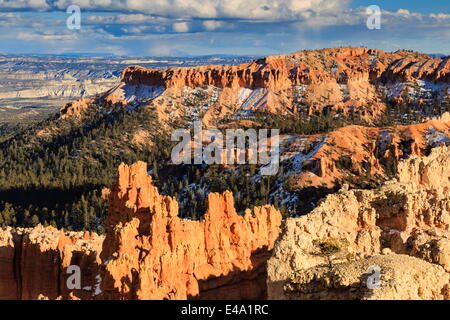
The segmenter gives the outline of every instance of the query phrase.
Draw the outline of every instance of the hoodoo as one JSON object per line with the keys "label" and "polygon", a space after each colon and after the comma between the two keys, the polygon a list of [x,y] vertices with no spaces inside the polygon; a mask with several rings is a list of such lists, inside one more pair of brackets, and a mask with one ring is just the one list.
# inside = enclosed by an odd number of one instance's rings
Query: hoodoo
{"label": "hoodoo", "polygon": [[[89,233],[65,233],[54,228],[39,226],[33,229],[7,229],[0,232],[0,299],[57,299],[170,299],[205,298],[254,299],[266,297],[266,262],[280,231],[281,213],[269,205],[246,210],[244,215],[239,215],[235,210],[233,197],[230,192],[209,194],[208,208],[202,221],[192,221],[178,218],[178,202],[170,197],[160,195],[147,172],[145,163],[139,162],[131,166],[120,165],[117,185],[111,190],[108,221],[108,232],[105,238]],[[70,290],[67,286],[67,280],[71,274],[66,271],[70,265],[80,266],[82,289]]]}
{"label": "hoodoo", "polygon": [[265,297],[265,262],[280,231],[281,215],[273,206],[255,207],[253,211],[247,209],[243,217],[236,212],[232,194],[228,192],[221,194],[211,193],[208,198],[208,207],[202,221],[183,220],[178,217],[178,202],[172,198],[160,195],[147,172],[146,163],[138,162],[130,167],[125,165],[120,165],[118,182],[112,190],[110,198],[110,209],[107,223],[109,229],[103,245],[101,257],[105,267],[102,277],[102,289],[105,298],[126,299],[185,299],[190,297],[248,299]]}

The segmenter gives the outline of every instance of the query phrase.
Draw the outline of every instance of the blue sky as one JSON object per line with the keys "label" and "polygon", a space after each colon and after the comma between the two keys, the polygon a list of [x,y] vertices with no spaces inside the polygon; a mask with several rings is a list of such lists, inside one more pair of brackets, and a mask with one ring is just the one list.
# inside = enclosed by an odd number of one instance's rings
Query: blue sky
{"label": "blue sky", "polygon": [[[393,51],[400,49],[409,49],[430,53],[450,54],[450,13],[448,0],[409,1],[367,0],[0,0],[0,52],[11,53],[117,55],[140,56],[169,56],[226,54],[259,56],[292,52],[305,49],[346,46],[364,46]],[[81,11],[81,30],[69,30],[66,26],[66,21],[69,16],[65,11],[70,4],[79,4]],[[381,29],[369,30],[366,25],[368,17],[366,10],[371,4],[381,7]]]}
{"label": "blue sky", "polygon": [[374,0],[370,1],[364,0],[354,0],[351,4],[352,7],[365,6],[375,4],[381,7],[386,10],[396,11],[400,8],[407,9],[414,12],[429,13],[434,13],[439,12],[450,13],[450,6],[448,0],[421,0],[423,1],[416,0]]}

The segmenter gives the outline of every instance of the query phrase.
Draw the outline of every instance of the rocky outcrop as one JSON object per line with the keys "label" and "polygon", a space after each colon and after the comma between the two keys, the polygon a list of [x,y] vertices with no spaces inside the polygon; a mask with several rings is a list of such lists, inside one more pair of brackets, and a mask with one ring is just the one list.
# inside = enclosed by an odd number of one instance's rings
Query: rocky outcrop
{"label": "rocky outcrop", "polygon": [[[235,211],[232,193],[209,194],[207,210],[201,222],[178,218],[178,203],[173,198],[160,195],[147,172],[146,163],[139,162],[131,166],[120,165],[117,185],[108,192],[110,200],[107,235],[105,239],[94,234],[61,232],[51,227],[39,226],[33,229],[7,229],[0,232],[0,299],[215,299],[219,298],[240,299],[270,298],[275,299],[307,299],[312,298],[343,299],[449,299],[450,249],[450,147],[435,148],[428,157],[414,156],[398,165],[398,178],[374,190],[349,190],[345,187],[338,193],[329,196],[314,210],[304,217],[287,219],[280,239],[275,243],[280,231],[281,214],[272,206],[257,207],[240,215]],[[81,290],[72,290],[67,287],[67,268],[74,265],[81,267]],[[378,266],[381,271],[381,288],[374,291],[366,286],[369,266]]]}
{"label": "rocky outcrop", "polygon": [[[11,299],[27,300],[40,298],[44,296],[50,299],[75,297],[87,299],[96,294],[93,290],[98,279],[99,256],[103,238],[92,233],[63,232],[51,227],[44,228],[40,225],[31,229],[15,229],[9,228],[0,231],[0,300]],[[81,288],[73,290],[67,286],[67,279],[72,273],[67,271],[68,267],[73,265],[80,267],[81,274]]]}
{"label": "rocky outcrop", "polygon": [[119,176],[117,185],[111,190],[109,215],[107,220],[108,230],[101,256],[104,267],[101,288],[105,299],[175,299],[198,298],[260,298],[265,296],[265,286],[260,283],[265,281],[265,264],[267,255],[279,233],[281,214],[272,206],[255,207],[253,211],[247,209],[243,216],[239,215],[234,208],[233,195],[229,192],[222,194],[210,194],[208,198],[208,208],[202,221],[183,220],[178,217],[178,202],[170,197],[160,195],[147,172],[146,163],[138,162],[130,167],[125,165],[119,166]]}
{"label": "rocky outcrop", "polygon": [[113,103],[133,104],[140,101],[159,111],[174,115],[194,115],[202,118],[206,123],[229,116],[260,110],[283,114],[290,114],[300,111],[307,114],[336,113],[347,115],[356,115],[360,118],[369,122],[381,115],[386,109],[386,99],[400,104],[408,95],[408,102],[422,107],[435,101],[430,101],[430,92],[434,91],[445,100],[449,98],[450,63],[448,58],[434,58],[421,54],[402,51],[388,53],[380,50],[361,48],[337,48],[311,51],[301,51],[291,54],[267,57],[248,63],[235,66],[206,66],[186,68],[173,68],[161,70],[132,66],[123,69],[120,84],[103,96],[106,101]]}
{"label": "rocky outcrop", "polygon": [[[415,124],[380,128],[363,126],[347,126],[325,134],[306,136],[284,136],[280,139],[281,143],[281,159],[285,168],[291,169],[292,179],[297,189],[312,187],[318,188],[322,187],[333,188],[346,183],[353,186],[364,185],[374,181],[384,181],[397,173],[397,166],[403,160],[413,156],[421,156],[427,153],[431,149],[441,145],[450,145],[450,113],[445,113],[440,117],[434,118],[419,124]],[[418,179],[406,174],[405,179]],[[301,161],[298,160],[301,155]]]}
{"label": "rocky outcrop", "polygon": [[[299,286],[309,292],[315,281],[330,283],[332,274],[326,274],[320,266],[326,265],[334,271],[333,265],[346,262],[354,263],[343,267],[361,271],[360,265],[351,261],[364,261],[370,257],[388,251],[394,252],[389,263],[395,269],[403,268],[404,260],[399,254],[414,256],[440,267],[438,274],[450,272],[449,265],[450,249],[450,147],[436,148],[428,157],[413,157],[399,164],[398,178],[374,190],[342,190],[336,194],[330,195],[312,212],[303,217],[287,219],[281,238],[276,244],[273,255],[268,263],[268,297],[274,299],[292,298],[292,292]],[[410,280],[397,279],[399,282],[393,286],[407,287],[411,284],[411,290],[418,292],[428,292],[418,296],[400,292],[395,296],[390,288],[385,298],[422,297],[446,298],[440,287],[434,287],[433,294],[429,293],[422,283],[412,284]],[[328,296],[322,286],[321,293],[315,297],[334,298],[336,292],[330,291]],[[353,275],[351,279],[338,280],[338,286],[348,286],[355,280]],[[293,295],[299,298],[309,297],[302,292]],[[394,261],[399,258],[397,268]],[[425,279],[431,279],[428,275],[424,275]],[[420,269],[427,269],[424,264]],[[418,275],[423,272],[417,269]],[[289,288],[290,283],[296,284]]]}
{"label": "rocky outcrop", "polygon": [[79,117],[87,110],[89,106],[94,100],[95,99],[89,98],[82,98],[82,99],[69,103],[60,109],[60,112],[61,118]]}
{"label": "rocky outcrop", "polygon": [[[178,203],[173,198],[160,195],[147,172],[146,163],[138,162],[132,166],[120,165],[117,185],[110,191],[103,193],[110,197],[110,210],[107,222],[109,228],[106,238],[90,233],[66,233],[51,227],[38,226],[31,229],[7,229],[0,232],[0,299],[215,299],[220,298],[239,299],[266,298],[266,262],[280,230],[281,214],[272,206],[256,207],[252,210],[246,210],[243,216],[236,213],[232,194],[228,192],[221,194],[210,194],[208,198],[208,209],[202,221],[185,220],[178,217]],[[79,289],[68,288],[67,282],[74,270],[67,270],[71,266],[78,266],[81,272],[81,285]]]}
{"label": "rocky outcrop", "polygon": [[266,57],[252,62],[236,66],[205,66],[189,68],[175,68],[163,70],[149,69],[136,66],[131,66],[123,70],[121,81],[131,85],[163,86],[167,88],[177,87],[181,88],[188,87],[192,88],[210,86],[221,88],[266,88],[274,90],[281,90],[290,88],[297,85],[321,84],[327,81],[335,81],[339,83],[345,83],[353,81],[374,80],[380,79],[409,81],[415,79],[437,81],[449,81],[450,64],[449,59],[432,58],[425,55],[403,51],[388,53],[381,50],[361,48],[337,48],[311,51],[301,51],[291,54]]}
{"label": "rocky outcrop", "polygon": [[[299,271],[292,276],[284,287],[285,295],[288,299],[303,300],[324,299],[345,300],[437,300],[450,299],[450,275],[443,268],[420,259],[405,255],[389,254],[373,256],[366,259],[338,264],[331,269],[323,266]],[[370,267],[378,266],[382,272],[380,279],[380,288],[371,288],[371,276]]]}

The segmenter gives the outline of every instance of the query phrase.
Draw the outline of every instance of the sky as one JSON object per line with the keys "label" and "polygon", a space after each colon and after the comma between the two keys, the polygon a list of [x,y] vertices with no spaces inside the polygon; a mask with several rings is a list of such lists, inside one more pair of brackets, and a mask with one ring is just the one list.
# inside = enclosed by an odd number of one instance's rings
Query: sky
{"label": "sky", "polygon": [[[361,46],[392,51],[406,49],[429,53],[450,54],[450,7],[447,0],[241,0],[0,0],[0,52],[14,54],[117,55],[128,56],[190,56],[223,54],[261,56],[293,52],[301,50],[348,46]],[[67,21],[76,22],[66,10],[71,4],[80,7],[80,29],[68,28]],[[368,7],[376,5],[381,9],[379,16],[375,10],[368,12]],[[380,17],[377,29],[375,23]]]}

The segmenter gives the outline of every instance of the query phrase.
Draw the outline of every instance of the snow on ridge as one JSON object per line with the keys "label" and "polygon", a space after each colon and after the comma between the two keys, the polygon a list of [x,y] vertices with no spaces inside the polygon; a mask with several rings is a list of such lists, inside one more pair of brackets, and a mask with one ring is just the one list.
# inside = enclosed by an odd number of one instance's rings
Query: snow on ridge
{"label": "snow on ridge", "polygon": [[253,90],[246,88],[241,88],[238,93],[238,102],[237,100],[238,105],[242,105],[249,97],[253,92]]}
{"label": "snow on ridge", "polygon": [[383,151],[387,150],[388,146],[389,146],[392,144],[393,138],[391,134],[388,130],[382,130],[380,133],[376,143],[379,148]]}
{"label": "snow on ridge", "polygon": [[263,106],[268,102],[264,101],[267,99],[267,94],[268,96],[267,90],[264,88],[258,88],[254,90],[253,90],[249,97],[248,97],[242,105],[240,110],[250,110],[254,107]]}
{"label": "snow on ridge", "polygon": [[[301,173],[303,166],[304,161],[310,160],[313,156],[317,154],[320,149],[325,145],[328,139],[327,137],[323,137],[314,147],[309,153],[305,154],[301,151],[293,152],[287,152],[280,157],[280,161],[287,161],[292,160],[292,170],[286,174],[297,173]],[[300,137],[288,137],[288,142],[293,142],[298,139],[300,139],[301,147],[305,148],[305,144],[307,141],[307,139]]]}
{"label": "snow on ridge", "polygon": [[401,82],[397,82],[393,84],[391,84],[386,86],[387,94],[389,99],[392,99],[400,96],[403,91],[407,85],[406,83]]}
{"label": "snow on ridge", "polygon": [[418,84],[422,91],[426,91],[430,90],[435,91],[440,91],[444,88],[446,84],[444,83],[435,83],[431,81],[423,80],[417,80],[417,84]]}
{"label": "snow on ridge", "polygon": [[142,101],[151,100],[155,99],[163,93],[166,87],[160,86],[151,86],[139,84],[140,85],[130,85],[126,84],[121,88],[123,92],[123,97],[126,102],[131,103]]}
{"label": "snow on ridge", "polygon": [[450,143],[450,137],[443,132],[436,129],[432,126],[430,126],[427,131],[426,135],[425,136],[429,145],[434,146],[432,147],[438,146],[443,143]]}
{"label": "snow on ridge", "polygon": [[102,279],[100,275],[96,275],[95,280],[96,278],[96,282],[94,287],[95,291],[94,290],[93,296],[96,296],[101,294],[102,293],[101,286]]}

